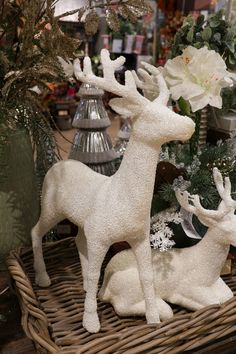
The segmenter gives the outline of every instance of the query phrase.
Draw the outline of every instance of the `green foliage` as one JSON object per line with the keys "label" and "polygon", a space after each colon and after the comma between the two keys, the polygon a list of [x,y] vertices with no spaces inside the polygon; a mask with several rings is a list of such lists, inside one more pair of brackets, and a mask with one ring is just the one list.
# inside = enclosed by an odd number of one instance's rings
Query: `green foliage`
{"label": "green foliage", "polygon": [[[30,89],[36,86],[42,93],[47,87],[47,83],[65,80],[57,55],[67,60],[73,57],[81,41],[69,37],[63,33],[57,21],[66,14],[54,17],[54,6],[57,0],[6,0],[1,3],[0,20],[0,128],[13,129],[24,127],[32,139],[35,155],[37,159],[37,166],[40,166],[40,171],[47,169],[55,159],[52,155],[55,148],[55,143],[50,124],[42,112],[41,96]],[[117,15],[113,2],[101,1],[88,1],[87,6],[69,13],[79,12],[79,17],[86,13],[85,24],[85,29],[89,30],[91,35],[97,30],[98,18],[95,9],[99,7],[103,7],[114,15],[113,26]],[[150,6],[143,0],[120,0],[119,7],[122,12],[122,16],[129,20],[139,17],[150,12]],[[126,28],[131,25],[125,24]]]}
{"label": "green foliage", "polygon": [[224,19],[224,12],[221,10],[216,13],[209,16],[206,22],[203,17],[205,16],[201,15],[195,20],[192,16],[188,16],[185,20],[182,27],[175,35],[171,49],[171,59],[181,54],[184,49],[188,46],[191,45],[199,49],[204,46],[206,46],[210,49],[213,49],[221,55],[225,61],[228,68],[232,70],[236,69],[236,34],[235,30],[231,26],[229,22]]}
{"label": "green foliage", "polygon": [[161,184],[158,195],[160,196],[161,200],[162,200],[171,204],[174,202],[176,202],[176,199],[174,190],[171,184],[166,183],[162,185]]}
{"label": "green foliage", "polygon": [[[42,96],[31,90],[31,88],[36,87],[42,92],[47,91],[47,83],[64,79],[60,64],[58,62],[57,56],[59,55],[67,60],[79,45],[79,41],[67,37],[59,28],[58,21],[54,16],[53,1],[49,0],[35,0],[13,1],[7,0],[3,2],[0,14],[0,125],[1,137],[0,142],[1,170],[0,181],[4,176],[4,149],[10,131],[17,129],[25,129],[31,138],[34,154],[40,167],[40,176],[44,176],[43,175],[56,159],[54,152],[55,148],[55,142],[50,123],[45,117],[42,111]],[[49,157],[48,150],[50,150],[52,156]]]}
{"label": "green foliage", "polygon": [[[197,194],[200,196],[202,204],[205,208],[212,209],[216,209],[220,201],[220,197],[213,180],[212,171],[213,167],[217,167],[219,169],[223,176],[229,176],[232,184],[232,192],[236,191],[236,167],[235,154],[233,144],[230,140],[225,142],[217,145],[218,146],[207,145],[196,159],[198,163],[198,167],[197,168],[189,154],[187,145],[183,145],[181,150],[178,148],[175,152],[176,161],[177,167],[180,163],[184,166],[186,174],[183,180],[190,182],[187,189],[190,194]],[[162,184],[159,189],[158,193],[153,197],[153,210],[164,210],[161,208],[166,208],[166,204],[169,206],[177,202],[175,195],[175,191],[176,185],[175,184]],[[169,152],[173,156],[175,146],[171,145]]]}

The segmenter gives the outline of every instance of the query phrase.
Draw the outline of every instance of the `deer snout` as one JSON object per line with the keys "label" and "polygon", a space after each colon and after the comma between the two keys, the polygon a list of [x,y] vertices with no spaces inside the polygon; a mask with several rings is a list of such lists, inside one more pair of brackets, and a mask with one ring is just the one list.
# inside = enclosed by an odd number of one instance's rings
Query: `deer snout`
{"label": "deer snout", "polygon": [[183,124],[184,128],[185,127],[182,132],[183,134],[181,140],[186,140],[190,139],[193,134],[195,130],[195,124],[192,119],[187,116],[183,116],[181,117]]}

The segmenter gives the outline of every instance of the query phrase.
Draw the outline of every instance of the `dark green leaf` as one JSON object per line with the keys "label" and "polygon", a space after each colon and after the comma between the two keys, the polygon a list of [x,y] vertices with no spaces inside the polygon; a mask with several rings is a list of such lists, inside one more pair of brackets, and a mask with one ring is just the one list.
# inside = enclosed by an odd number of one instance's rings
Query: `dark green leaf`
{"label": "dark green leaf", "polygon": [[182,114],[185,115],[190,116],[191,112],[190,114],[190,105],[188,101],[187,101],[182,97],[180,97],[179,101],[178,99],[178,104]]}
{"label": "dark green leaf", "polygon": [[203,24],[205,20],[205,19],[204,15],[200,15],[200,17],[199,15],[196,21],[196,25],[199,27],[201,27]]}
{"label": "dark green leaf", "polygon": [[184,21],[183,26],[189,25],[192,26],[194,25],[194,18],[190,15],[186,17]]}
{"label": "dark green leaf", "polygon": [[234,41],[230,41],[232,42],[227,42],[225,43],[227,47],[231,53],[235,53],[235,45]]}
{"label": "dark green leaf", "polygon": [[225,36],[225,40],[227,41],[231,41],[231,40],[235,39],[236,34],[234,30],[231,28],[230,27]]}
{"label": "dark green leaf", "polygon": [[188,33],[186,39],[187,37],[187,41],[190,43],[192,43],[194,34],[194,32],[193,28],[191,28]]}
{"label": "dark green leaf", "polygon": [[222,10],[217,11],[214,15],[216,19],[222,19],[224,15],[224,9],[220,9]]}
{"label": "dark green leaf", "polygon": [[220,20],[216,19],[217,18],[213,18],[209,20],[209,24],[211,28],[215,28],[219,26],[220,26],[221,23]]}
{"label": "dark green leaf", "polygon": [[209,39],[210,39],[212,35],[212,31],[210,27],[205,27],[201,34],[203,40],[205,41],[209,41]]}
{"label": "dark green leaf", "polygon": [[229,62],[231,65],[235,65],[236,64],[236,60],[235,56],[230,54],[229,58]]}
{"label": "dark green leaf", "polygon": [[196,42],[194,45],[195,48],[200,49],[203,45],[204,44],[200,42]]}
{"label": "dark green leaf", "polygon": [[204,46],[206,46],[209,50],[210,48],[210,46],[208,42],[204,41]]}

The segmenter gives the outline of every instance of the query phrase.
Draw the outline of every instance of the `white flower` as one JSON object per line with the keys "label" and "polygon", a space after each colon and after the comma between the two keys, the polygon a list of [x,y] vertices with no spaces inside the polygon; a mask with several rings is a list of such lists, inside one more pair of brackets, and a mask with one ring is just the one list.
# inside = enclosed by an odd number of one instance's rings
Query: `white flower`
{"label": "white flower", "polygon": [[231,78],[235,75],[227,71],[226,65],[220,54],[205,47],[198,49],[191,46],[188,46],[181,55],[173,59],[169,59],[165,65],[163,72],[163,74],[174,100],[178,100],[181,96],[190,103],[193,113],[203,108],[209,104],[210,105],[218,108],[222,108],[221,88],[232,86],[233,82]]}

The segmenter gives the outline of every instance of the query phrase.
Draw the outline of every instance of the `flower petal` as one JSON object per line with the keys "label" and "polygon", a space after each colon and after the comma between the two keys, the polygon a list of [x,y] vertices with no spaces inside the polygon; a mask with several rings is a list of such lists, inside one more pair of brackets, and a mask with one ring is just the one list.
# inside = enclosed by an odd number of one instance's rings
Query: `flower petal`
{"label": "flower petal", "polygon": [[220,54],[205,47],[198,49],[191,46],[188,46],[181,55],[171,60],[168,60],[164,68],[163,73],[165,79],[172,95],[173,99],[177,100],[182,96],[185,100],[189,100],[193,113],[209,104],[215,107],[221,108],[222,104],[221,91],[223,87],[229,87],[232,83],[232,76],[236,80],[236,75],[228,72],[226,64]]}
{"label": "flower petal", "polygon": [[191,98],[189,101],[192,111],[195,112],[206,107],[209,103],[210,97],[209,99],[209,94],[205,93],[204,94]]}

